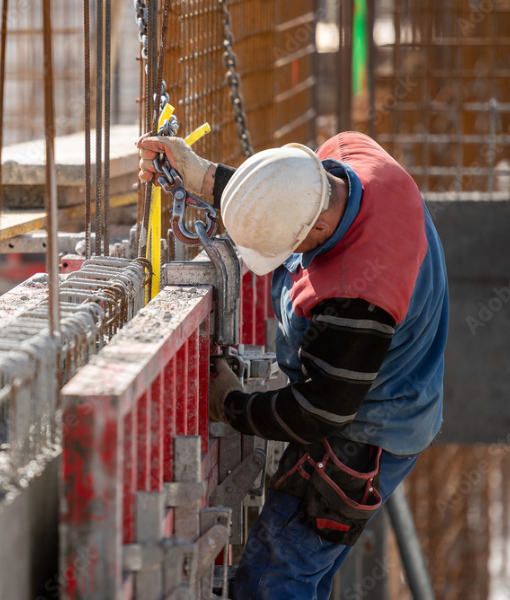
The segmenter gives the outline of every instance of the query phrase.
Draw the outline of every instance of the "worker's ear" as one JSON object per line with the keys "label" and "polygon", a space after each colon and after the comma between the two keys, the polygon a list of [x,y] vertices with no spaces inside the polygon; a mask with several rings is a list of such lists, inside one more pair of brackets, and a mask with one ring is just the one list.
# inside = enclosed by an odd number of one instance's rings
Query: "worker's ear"
{"label": "worker's ear", "polygon": [[326,221],[319,217],[316,222],[312,228],[314,235],[325,240],[331,236],[333,232],[330,224]]}

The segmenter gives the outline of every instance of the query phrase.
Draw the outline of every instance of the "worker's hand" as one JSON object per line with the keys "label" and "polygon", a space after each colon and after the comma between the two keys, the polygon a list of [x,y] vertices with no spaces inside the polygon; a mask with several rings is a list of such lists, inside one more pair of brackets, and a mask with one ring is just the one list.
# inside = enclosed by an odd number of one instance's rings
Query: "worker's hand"
{"label": "worker's hand", "polygon": [[210,382],[209,397],[209,417],[211,421],[229,423],[224,411],[224,406],[225,400],[230,393],[234,391],[243,391],[243,386],[239,379],[231,369],[225,359],[219,358],[214,360],[214,365],[217,374],[215,378],[211,378]]}
{"label": "worker's hand", "polygon": [[186,143],[184,139],[175,137],[155,136],[148,134],[139,139],[137,146],[140,150],[140,170],[139,177],[142,182],[147,183],[153,181],[156,170],[153,162],[158,154],[165,153],[172,167],[177,170],[183,179],[184,188],[189,192],[198,195],[202,194],[202,188],[207,171],[214,165],[209,161],[198,156]]}

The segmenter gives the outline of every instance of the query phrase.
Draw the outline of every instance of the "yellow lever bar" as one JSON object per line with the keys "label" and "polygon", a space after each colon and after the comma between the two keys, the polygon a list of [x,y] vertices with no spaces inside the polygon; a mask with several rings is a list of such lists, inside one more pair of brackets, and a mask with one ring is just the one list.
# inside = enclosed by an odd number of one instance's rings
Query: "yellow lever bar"
{"label": "yellow lever bar", "polygon": [[[153,185],[149,224],[147,251],[146,257],[151,261],[153,271],[152,288],[151,297],[153,298],[159,293],[160,287],[161,257],[161,187]],[[185,138],[186,145],[190,146],[207,134],[211,131],[209,124],[205,123]],[[159,120],[158,127],[161,128],[166,120],[170,119],[175,110],[173,106],[167,104],[161,114]],[[149,301],[148,296],[145,300]]]}

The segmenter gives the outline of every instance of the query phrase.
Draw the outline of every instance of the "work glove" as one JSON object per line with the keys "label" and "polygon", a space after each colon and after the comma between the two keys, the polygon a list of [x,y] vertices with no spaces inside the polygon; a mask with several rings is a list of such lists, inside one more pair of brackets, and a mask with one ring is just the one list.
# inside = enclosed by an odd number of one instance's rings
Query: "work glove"
{"label": "work glove", "polygon": [[152,181],[156,172],[153,161],[159,153],[165,153],[172,167],[177,170],[183,180],[184,187],[188,192],[200,196],[205,176],[209,168],[213,163],[198,156],[186,143],[184,139],[176,137],[156,136],[145,135],[139,140],[137,145],[140,150],[140,170],[139,177],[142,182],[147,183]]}
{"label": "work glove", "polygon": [[211,421],[229,423],[225,414],[224,407],[225,400],[230,393],[234,391],[243,391],[243,386],[240,380],[231,369],[225,359],[218,358],[214,360],[214,365],[217,374],[215,378],[211,378],[209,392],[209,417]]}

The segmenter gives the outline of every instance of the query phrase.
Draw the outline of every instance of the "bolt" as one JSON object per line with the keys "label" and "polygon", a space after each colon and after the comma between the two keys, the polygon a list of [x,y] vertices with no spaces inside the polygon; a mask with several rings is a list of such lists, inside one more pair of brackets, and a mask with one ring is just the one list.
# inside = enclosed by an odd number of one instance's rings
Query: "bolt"
{"label": "bolt", "polygon": [[185,192],[182,190],[177,190],[174,195],[175,199],[180,200],[184,199],[185,197]]}
{"label": "bolt", "polygon": [[322,469],[323,467],[323,463],[318,463],[318,467]]}
{"label": "bolt", "polygon": [[189,575],[191,572],[191,562],[189,558],[190,557],[186,557],[183,564],[183,572],[185,575]]}
{"label": "bolt", "polygon": [[232,487],[230,486],[227,487],[227,492],[230,493],[232,493],[234,491]]}

